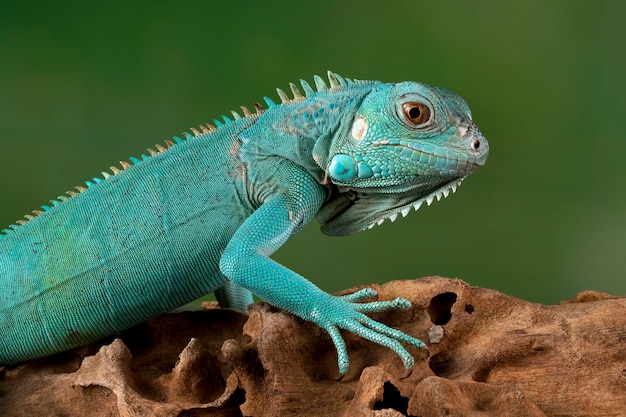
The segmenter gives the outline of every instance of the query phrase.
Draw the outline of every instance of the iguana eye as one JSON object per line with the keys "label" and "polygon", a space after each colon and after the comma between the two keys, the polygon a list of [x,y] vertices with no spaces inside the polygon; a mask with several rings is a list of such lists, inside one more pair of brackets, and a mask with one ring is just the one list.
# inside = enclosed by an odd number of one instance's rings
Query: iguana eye
{"label": "iguana eye", "polygon": [[425,104],[414,102],[410,102],[408,103],[404,103],[402,107],[404,114],[408,121],[416,125],[421,125],[429,121],[431,116],[430,109]]}

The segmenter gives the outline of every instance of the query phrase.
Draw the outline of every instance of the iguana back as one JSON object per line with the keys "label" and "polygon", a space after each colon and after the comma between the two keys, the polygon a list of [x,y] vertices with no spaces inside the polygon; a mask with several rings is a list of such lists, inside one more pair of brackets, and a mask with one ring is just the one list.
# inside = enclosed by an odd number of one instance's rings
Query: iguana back
{"label": "iguana back", "polygon": [[[243,130],[253,122],[252,118],[231,122],[227,128],[190,139],[137,163],[120,173],[93,185],[78,195],[60,203],[0,238],[0,326],[3,330],[0,342],[0,364],[26,359],[81,345],[114,333],[180,306],[220,287],[226,279],[219,271],[218,264],[221,253],[238,227],[252,213],[253,207],[239,199],[240,187],[227,173],[237,169],[231,159],[227,157],[234,132]],[[20,355],[14,358],[11,345],[19,340]]]}

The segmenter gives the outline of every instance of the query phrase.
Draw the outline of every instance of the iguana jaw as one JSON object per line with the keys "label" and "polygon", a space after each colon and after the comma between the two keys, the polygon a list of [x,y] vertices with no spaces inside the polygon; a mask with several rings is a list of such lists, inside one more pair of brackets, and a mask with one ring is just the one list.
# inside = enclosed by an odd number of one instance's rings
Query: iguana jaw
{"label": "iguana jaw", "polygon": [[396,209],[395,208],[383,213],[383,215],[378,217],[375,222],[366,227],[370,229],[377,225],[382,224],[387,217],[392,222],[394,222],[400,212],[404,218],[409,213],[412,207],[416,211],[426,202],[427,206],[431,205],[435,199],[438,201],[448,196],[450,192],[454,193],[466,177],[461,177],[447,183],[414,202],[407,204]]}
{"label": "iguana jaw", "polygon": [[328,235],[347,235],[356,233],[383,223],[386,218],[394,222],[400,213],[404,217],[413,209],[418,210],[425,202],[428,206],[437,201],[448,196],[450,192],[454,193],[465,177],[455,178],[433,189],[426,191],[422,190],[418,191],[414,190],[399,194],[368,194],[362,195],[355,191],[348,191],[332,197],[319,211],[316,218],[322,224],[321,228],[322,232]]}

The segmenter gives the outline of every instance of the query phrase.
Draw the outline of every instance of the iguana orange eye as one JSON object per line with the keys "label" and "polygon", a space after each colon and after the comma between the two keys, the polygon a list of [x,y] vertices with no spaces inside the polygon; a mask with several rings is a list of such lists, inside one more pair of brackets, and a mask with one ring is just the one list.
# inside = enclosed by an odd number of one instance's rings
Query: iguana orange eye
{"label": "iguana orange eye", "polygon": [[402,107],[404,114],[408,120],[412,123],[416,125],[420,125],[425,123],[430,120],[430,110],[425,104],[414,102],[410,102],[408,103],[404,103]]}

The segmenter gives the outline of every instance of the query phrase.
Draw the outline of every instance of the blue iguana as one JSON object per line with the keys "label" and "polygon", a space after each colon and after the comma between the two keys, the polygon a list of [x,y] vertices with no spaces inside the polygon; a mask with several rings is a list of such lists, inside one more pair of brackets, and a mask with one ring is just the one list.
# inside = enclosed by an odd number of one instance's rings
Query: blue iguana
{"label": "blue iguana", "polygon": [[315,217],[320,222],[323,234],[346,235],[364,230],[446,196],[488,158],[488,143],[473,123],[471,113],[463,99],[450,91],[415,82],[388,83],[351,80],[328,71],[328,82],[315,75],[315,89],[301,79],[302,90],[290,83],[293,98],[277,88],[280,104],[265,96],[266,108],[255,102],[255,113],[242,106],[242,113],[232,113],[172,140],[126,162],[62,196],[0,232],[0,365],[13,364],[84,345],[171,310],[213,291],[222,306],[245,310],[253,294],[326,330],[337,348],[339,373],[346,373],[349,364],[346,346],[338,329],[346,329],[395,351],[409,370],[415,362],[401,342],[421,348],[425,345],[418,339],[368,318],[366,313],[411,307],[407,299],[363,302],[376,296],[375,290],[367,288],[344,297],[329,295],[301,276],[270,259],[270,255]]}

